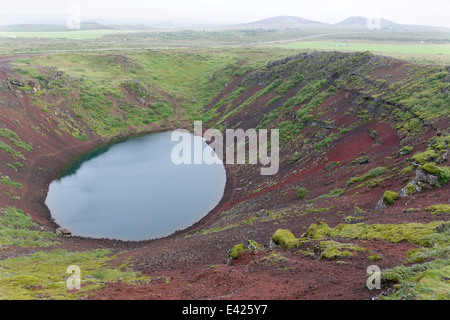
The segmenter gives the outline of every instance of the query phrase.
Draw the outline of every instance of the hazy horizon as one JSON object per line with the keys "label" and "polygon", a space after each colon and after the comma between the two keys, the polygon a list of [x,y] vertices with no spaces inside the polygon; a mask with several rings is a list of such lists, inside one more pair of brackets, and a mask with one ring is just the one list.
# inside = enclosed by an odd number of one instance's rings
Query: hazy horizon
{"label": "hazy horizon", "polygon": [[31,23],[38,21],[64,21],[71,15],[71,7],[75,6],[79,10],[82,21],[94,19],[115,22],[133,22],[137,24],[154,23],[165,21],[200,22],[204,23],[217,24],[248,23],[275,16],[295,16],[317,21],[334,24],[353,16],[361,16],[371,18],[384,18],[400,24],[415,25],[426,25],[444,27],[450,27],[450,3],[445,0],[430,0],[426,2],[415,0],[408,1],[404,0],[391,1],[387,0],[369,1],[347,0],[320,0],[313,2],[301,0],[196,0],[187,1],[181,0],[149,1],[129,0],[125,1],[113,0],[108,1],[100,0],[96,1],[88,0],[43,0],[38,2],[27,0],[19,2],[12,2],[0,4],[0,25]]}

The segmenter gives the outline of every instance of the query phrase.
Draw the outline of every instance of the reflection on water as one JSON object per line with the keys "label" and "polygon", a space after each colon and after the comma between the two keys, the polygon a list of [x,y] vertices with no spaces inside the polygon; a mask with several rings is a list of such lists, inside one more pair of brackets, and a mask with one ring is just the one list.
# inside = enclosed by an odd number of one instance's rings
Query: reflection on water
{"label": "reflection on water", "polygon": [[[56,180],[51,183],[46,201],[53,217],[59,225],[70,230],[73,235],[101,238],[111,238],[125,240],[142,240],[166,236],[177,230],[188,227],[199,220],[217,205],[223,194],[226,178],[224,165],[174,165],[171,160],[171,150],[178,142],[171,141],[171,132],[162,132],[134,138],[98,149],[78,159]],[[210,148],[201,138],[188,135],[193,139],[201,139],[204,148]]]}

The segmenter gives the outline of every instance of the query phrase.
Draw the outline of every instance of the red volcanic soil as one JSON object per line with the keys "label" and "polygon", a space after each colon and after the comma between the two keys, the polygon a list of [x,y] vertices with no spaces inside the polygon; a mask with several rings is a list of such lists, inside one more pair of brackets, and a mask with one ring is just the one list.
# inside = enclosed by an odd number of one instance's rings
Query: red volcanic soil
{"label": "red volcanic soil", "polygon": [[[317,254],[307,255],[305,251],[314,252],[314,242],[303,245],[299,251],[269,246],[271,238],[276,229],[290,229],[296,237],[300,237],[310,225],[322,221],[333,227],[343,222],[345,217],[352,216],[356,205],[364,210],[359,214],[365,223],[401,223],[418,222],[427,223],[437,219],[448,220],[445,216],[433,217],[424,211],[429,205],[448,202],[448,190],[436,188],[399,201],[383,210],[375,211],[375,205],[385,190],[398,191],[406,185],[402,176],[394,175],[376,186],[348,190],[339,197],[315,199],[335,189],[344,188],[351,177],[364,174],[372,168],[383,166],[392,171],[395,166],[399,171],[408,165],[407,156],[393,157],[401,147],[401,138],[396,131],[394,122],[386,119],[362,124],[341,135],[321,152],[310,150],[300,141],[284,143],[280,156],[281,160],[279,174],[265,178],[259,174],[259,166],[227,165],[227,182],[222,200],[207,216],[189,228],[162,239],[134,242],[127,242],[108,239],[60,238],[62,248],[70,250],[83,250],[106,247],[119,256],[114,262],[118,266],[127,260],[137,270],[151,277],[151,281],[137,285],[115,282],[92,294],[88,299],[284,299],[288,300],[299,299],[370,299],[387,289],[370,291],[366,286],[366,269],[376,263],[382,270],[405,263],[405,253],[416,246],[408,242],[394,243],[378,240],[337,239],[368,249],[340,262],[320,259]],[[21,200],[15,202],[4,194],[12,189],[0,183],[0,207],[15,206],[21,208],[45,229],[54,231],[58,226],[54,223],[44,202],[50,183],[57,173],[73,158],[108,141],[100,138],[88,130],[89,142],[78,141],[71,134],[58,129],[57,115],[44,112],[34,105],[29,97],[12,87],[12,91],[0,92],[1,101],[0,127],[13,129],[25,142],[34,144],[31,152],[23,152],[26,159],[22,168],[10,173],[11,180],[22,183],[24,187],[18,194]],[[241,112],[234,113],[227,121],[245,129],[253,127],[270,108],[262,110],[258,107],[274,97],[270,93],[257,99]],[[337,111],[333,116],[338,126],[346,126],[359,121],[355,115],[346,112],[358,93],[350,92],[347,99],[343,90],[323,103],[333,104]],[[228,253],[237,244],[246,244],[250,240],[258,242],[264,248],[245,252],[236,260],[229,260]],[[424,151],[429,139],[436,135],[437,127],[429,126],[424,134],[414,143],[416,151]],[[242,79],[235,79],[208,105],[211,107],[236,88]],[[237,98],[233,103],[243,102],[262,88],[254,86]],[[0,70],[0,80],[6,80],[10,73],[7,59],[3,58]],[[10,154],[0,152],[1,172],[7,172],[6,164],[12,161]],[[294,151],[302,151],[306,158],[294,164],[288,163]],[[349,163],[363,155],[372,159],[370,163],[355,166]],[[296,190],[305,186],[311,193],[303,200],[297,199]],[[18,247],[15,251],[0,255],[1,259],[25,253]],[[313,137],[321,128],[304,128],[305,136]],[[61,103],[57,111],[74,115],[70,107]],[[368,257],[372,253],[379,253],[384,258],[373,263]],[[272,108],[276,107],[295,93],[295,87],[289,94],[278,101]],[[169,100],[174,104],[175,120],[179,118],[179,105],[173,100]],[[220,116],[227,114],[227,104],[218,109]],[[75,125],[85,129],[87,125],[79,120]],[[333,162],[338,163],[334,169],[326,166]],[[149,131],[160,129],[149,125]],[[418,209],[412,212],[406,210],[411,207]],[[448,128],[448,122],[438,126]],[[273,220],[270,215],[280,215]]]}

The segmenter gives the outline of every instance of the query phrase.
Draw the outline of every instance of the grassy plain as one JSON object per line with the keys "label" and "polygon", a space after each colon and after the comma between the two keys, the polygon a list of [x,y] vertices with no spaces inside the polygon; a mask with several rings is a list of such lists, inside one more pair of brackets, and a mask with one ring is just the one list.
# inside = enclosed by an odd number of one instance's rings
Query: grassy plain
{"label": "grassy plain", "polygon": [[365,28],[351,27],[322,26],[280,30],[270,29],[195,29],[142,30],[98,29],[84,29],[78,30],[26,32],[20,31],[0,31],[0,54],[45,52],[49,53],[65,51],[78,52],[86,51],[135,50],[165,48],[202,48],[211,47],[216,48],[255,47],[282,48],[300,51],[312,50],[355,51],[369,51],[423,64],[450,65],[450,33],[448,29],[440,28],[404,26],[393,29],[369,30]]}

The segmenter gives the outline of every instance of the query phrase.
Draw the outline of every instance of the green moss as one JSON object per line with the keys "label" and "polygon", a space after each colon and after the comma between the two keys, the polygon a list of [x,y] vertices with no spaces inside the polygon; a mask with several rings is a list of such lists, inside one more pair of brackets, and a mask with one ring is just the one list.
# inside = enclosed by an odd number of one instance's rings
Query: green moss
{"label": "green moss", "polygon": [[1,128],[0,131],[0,137],[7,139],[11,142],[16,146],[26,151],[30,151],[34,148],[33,147],[31,143],[28,144],[21,140],[18,134],[7,128]]}
{"label": "green moss", "polygon": [[399,194],[395,192],[391,191],[387,190],[389,191],[385,191],[385,193],[383,195],[383,200],[385,204],[389,205],[394,203],[395,201],[395,200],[399,199]]}
{"label": "green moss", "polygon": [[274,234],[271,239],[278,245],[284,245],[288,248],[294,247],[298,244],[300,240],[295,237],[289,230],[283,229],[278,229]]}
{"label": "green moss", "polygon": [[356,206],[354,206],[354,213],[356,214],[360,214],[364,212],[360,207]]}
{"label": "green moss", "polygon": [[411,159],[412,161],[417,163],[419,164],[423,164],[429,161],[434,161],[438,156],[438,154],[432,149],[430,149],[424,152],[418,153],[412,156]]}
{"label": "green moss", "polygon": [[438,152],[440,152],[448,149],[448,147],[450,144],[450,133],[445,132],[441,135],[436,137],[434,141],[432,143],[431,148],[437,151]]}
{"label": "green moss", "polygon": [[85,134],[83,133],[81,136],[78,132],[74,132],[73,134],[72,132],[73,137],[74,137],[80,140],[81,141],[88,141],[89,139],[89,137]]}
{"label": "green moss", "polygon": [[[308,205],[306,209],[303,214],[303,215],[307,215],[313,213],[324,213],[329,211],[335,208],[335,206],[331,206],[327,208],[321,208],[323,207],[316,208],[310,205]],[[311,202],[315,201],[315,199],[309,201],[311,201]]]}
{"label": "green moss", "polygon": [[448,204],[436,204],[438,205],[433,205],[427,208],[426,210],[429,212],[433,214],[442,213],[450,213],[450,205]]}
{"label": "green moss", "polygon": [[442,184],[447,183],[450,179],[450,167],[446,166],[440,167],[433,163],[427,162],[420,166],[419,169],[421,169],[427,172],[440,178],[438,183]]}
{"label": "green moss", "polygon": [[404,146],[403,148],[399,150],[398,154],[404,155],[412,153],[413,149],[413,147],[411,146]]}
{"label": "green moss", "polygon": [[283,95],[293,88],[298,85],[304,80],[304,76],[302,74],[298,73],[294,73],[292,77],[286,81],[276,89],[276,92],[281,95]]}
{"label": "green moss", "polygon": [[7,176],[5,177],[3,177],[0,181],[3,184],[16,187],[17,188],[22,189],[23,187],[24,186],[20,183],[15,182],[11,181],[9,177]]}
{"label": "green moss", "polygon": [[408,184],[406,187],[406,189],[407,195],[411,195],[415,193],[416,192],[415,188],[413,184]]}
{"label": "green moss", "polygon": [[415,165],[411,165],[404,168],[404,169],[400,171],[400,174],[404,175],[408,175],[406,174],[413,172],[415,167],[413,166]]}
{"label": "green moss", "polygon": [[329,227],[326,223],[320,222],[315,223],[317,224],[312,224],[308,229],[305,235],[306,237],[311,239],[316,240],[324,239],[329,236],[333,229]]}
{"label": "green moss", "polygon": [[355,246],[352,244],[344,244],[334,241],[320,241],[320,247],[322,251],[321,254],[321,258],[329,260],[333,260],[348,257],[355,256],[358,251],[363,251],[367,249]]}
{"label": "green moss", "polygon": [[230,253],[231,258],[233,259],[237,259],[242,252],[244,252],[245,248],[243,244],[238,244],[233,247]]}
{"label": "green moss", "polygon": [[[247,224],[251,224],[258,220],[258,217],[253,216],[248,219],[235,223],[228,224],[222,227],[216,227],[208,229],[203,229],[196,233],[195,234],[198,235],[205,235],[207,234],[220,232],[228,229]],[[193,233],[192,235],[188,235],[184,238],[188,238],[194,235]]]}
{"label": "green moss", "polygon": [[343,221],[349,223],[347,222],[352,222],[361,220],[365,219],[361,216],[356,216],[358,217],[352,216],[348,216],[344,218]]}
{"label": "green moss", "polygon": [[13,158],[17,158],[18,157],[20,158],[25,159],[24,155],[21,153],[17,151],[13,148],[7,144],[2,141],[0,141],[0,150],[1,150],[6,153],[11,154]]}
{"label": "green moss", "polygon": [[330,228],[327,224],[319,222],[310,226],[305,234],[305,238],[313,240],[322,240],[331,237],[339,237],[363,239],[379,239],[397,243],[397,242],[406,241],[422,246],[429,247],[437,243],[436,237],[442,235],[437,229],[446,223],[440,221],[435,221],[428,224],[413,223],[405,224],[375,224],[369,225],[364,223],[352,224],[339,224],[334,228]]}
{"label": "green moss", "polygon": [[382,259],[384,258],[376,253],[373,253],[369,255],[368,258],[371,261],[377,261]]}
{"label": "green moss", "polygon": [[0,245],[6,246],[29,247],[50,247],[59,243],[54,239],[58,236],[54,233],[41,231],[32,221],[29,215],[27,215],[21,210],[14,207],[9,207],[3,210],[0,210]]}
{"label": "green moss", "polygon": [[384,167],[376,167],[378,168],[371,169],[368,173],[361,176],[352,178],[347,182],[346,186],[348,187],[357,182],[361,182],[369,179],[377,177],[384,174],[388,172],[388,170]]}
{"label": "green moss", "polygon": [[424,170],[433,175],[440,176],[441,172],[441,170],[439,167],[432,163],[426,163],[419,167],[419,168]]}
{"label": "green moss", "polygon": [[444,167],[439,167],[441,171],[440,174],[440,184],[442,184],[446,183],[450,181],[450,167],[448,166]]}
{"label": "green moss", "polygon": [[345,192],[345,189],[337,188],[332,190],[328,193],[320,196],[312,200],[309,201],[312,202],[313,202],[319,199],[328,198],[330,198],[337,197],[341,195]]}
{"label": "green moss", "polygon": [[289,164],[291,164],[295,163],[299,161],[301,157],[301,153],[297,152],[290,158]]}
{"label": "green moss", "polygon": [[298,199],[302,199],[306,197],[309,193],[309,191],[305,188],[299,188],[297,191],[297,197]]}
{"label": "green moss", "polygon": [[255,241],[253,240],[248,240],[248,249],[253,250],[262,250],[263,248],[264,247]]}
{"label": "green moss", "polygon": [[[0,299],[22,300],[37,299],[43,300],[48,299],[58,300],[63,299],[80,299],[94,290],[101,288],[109,282],[122,281],[131,284],[149,280],[149,278],[141,276],[138,272],[130,271],[127,265],[122,265],[114,268],[110,262],[117,257],[112,255],[106,250],[100,250],[77,252],[71,252],[64,250],[58,250],[47,252],[38,252],[30,255],[13,258],[0,261]],[[77,265],[81,272],[81,289],[69,292],[65,281],[71,276],[67,272],[67,268],[72,265]]]}
{"label": "green moss", "polygon": [[426,246],[417,249],[413,249],[409,250],[406,254],[407,262],[423,262],[427,260],[434,259],[439,259],[443,258],[448,259],[450,258],[450,223],[448,222],[442,224],[436,228],[437,232],[431,234],[426,237]]}
{"label": "green moss", "polygon": [[382,299],[389,300],[450,300],[450,284],[447,277],[450,273],[450,260],[446,259],[438,259],[433,261],[414,265],[409,267],[401,266],[391,269],[383,271],[381,275],[382,281],[386,283],[392,282],[397,283],[395,293]]}
{"label": "green moss", "polygon": [[314,252],[305,250],[298,250],[295,252],[309,257],[313,257],[314,256]]}
{"label": "green moss", "polygon": [[272,253],[267,256],[266,256],[261,259],[262,265],[271,264],[269,265],[274,265],[276,264],[285,262],[289,260],[288,258],[281,254],[277,253]]}

